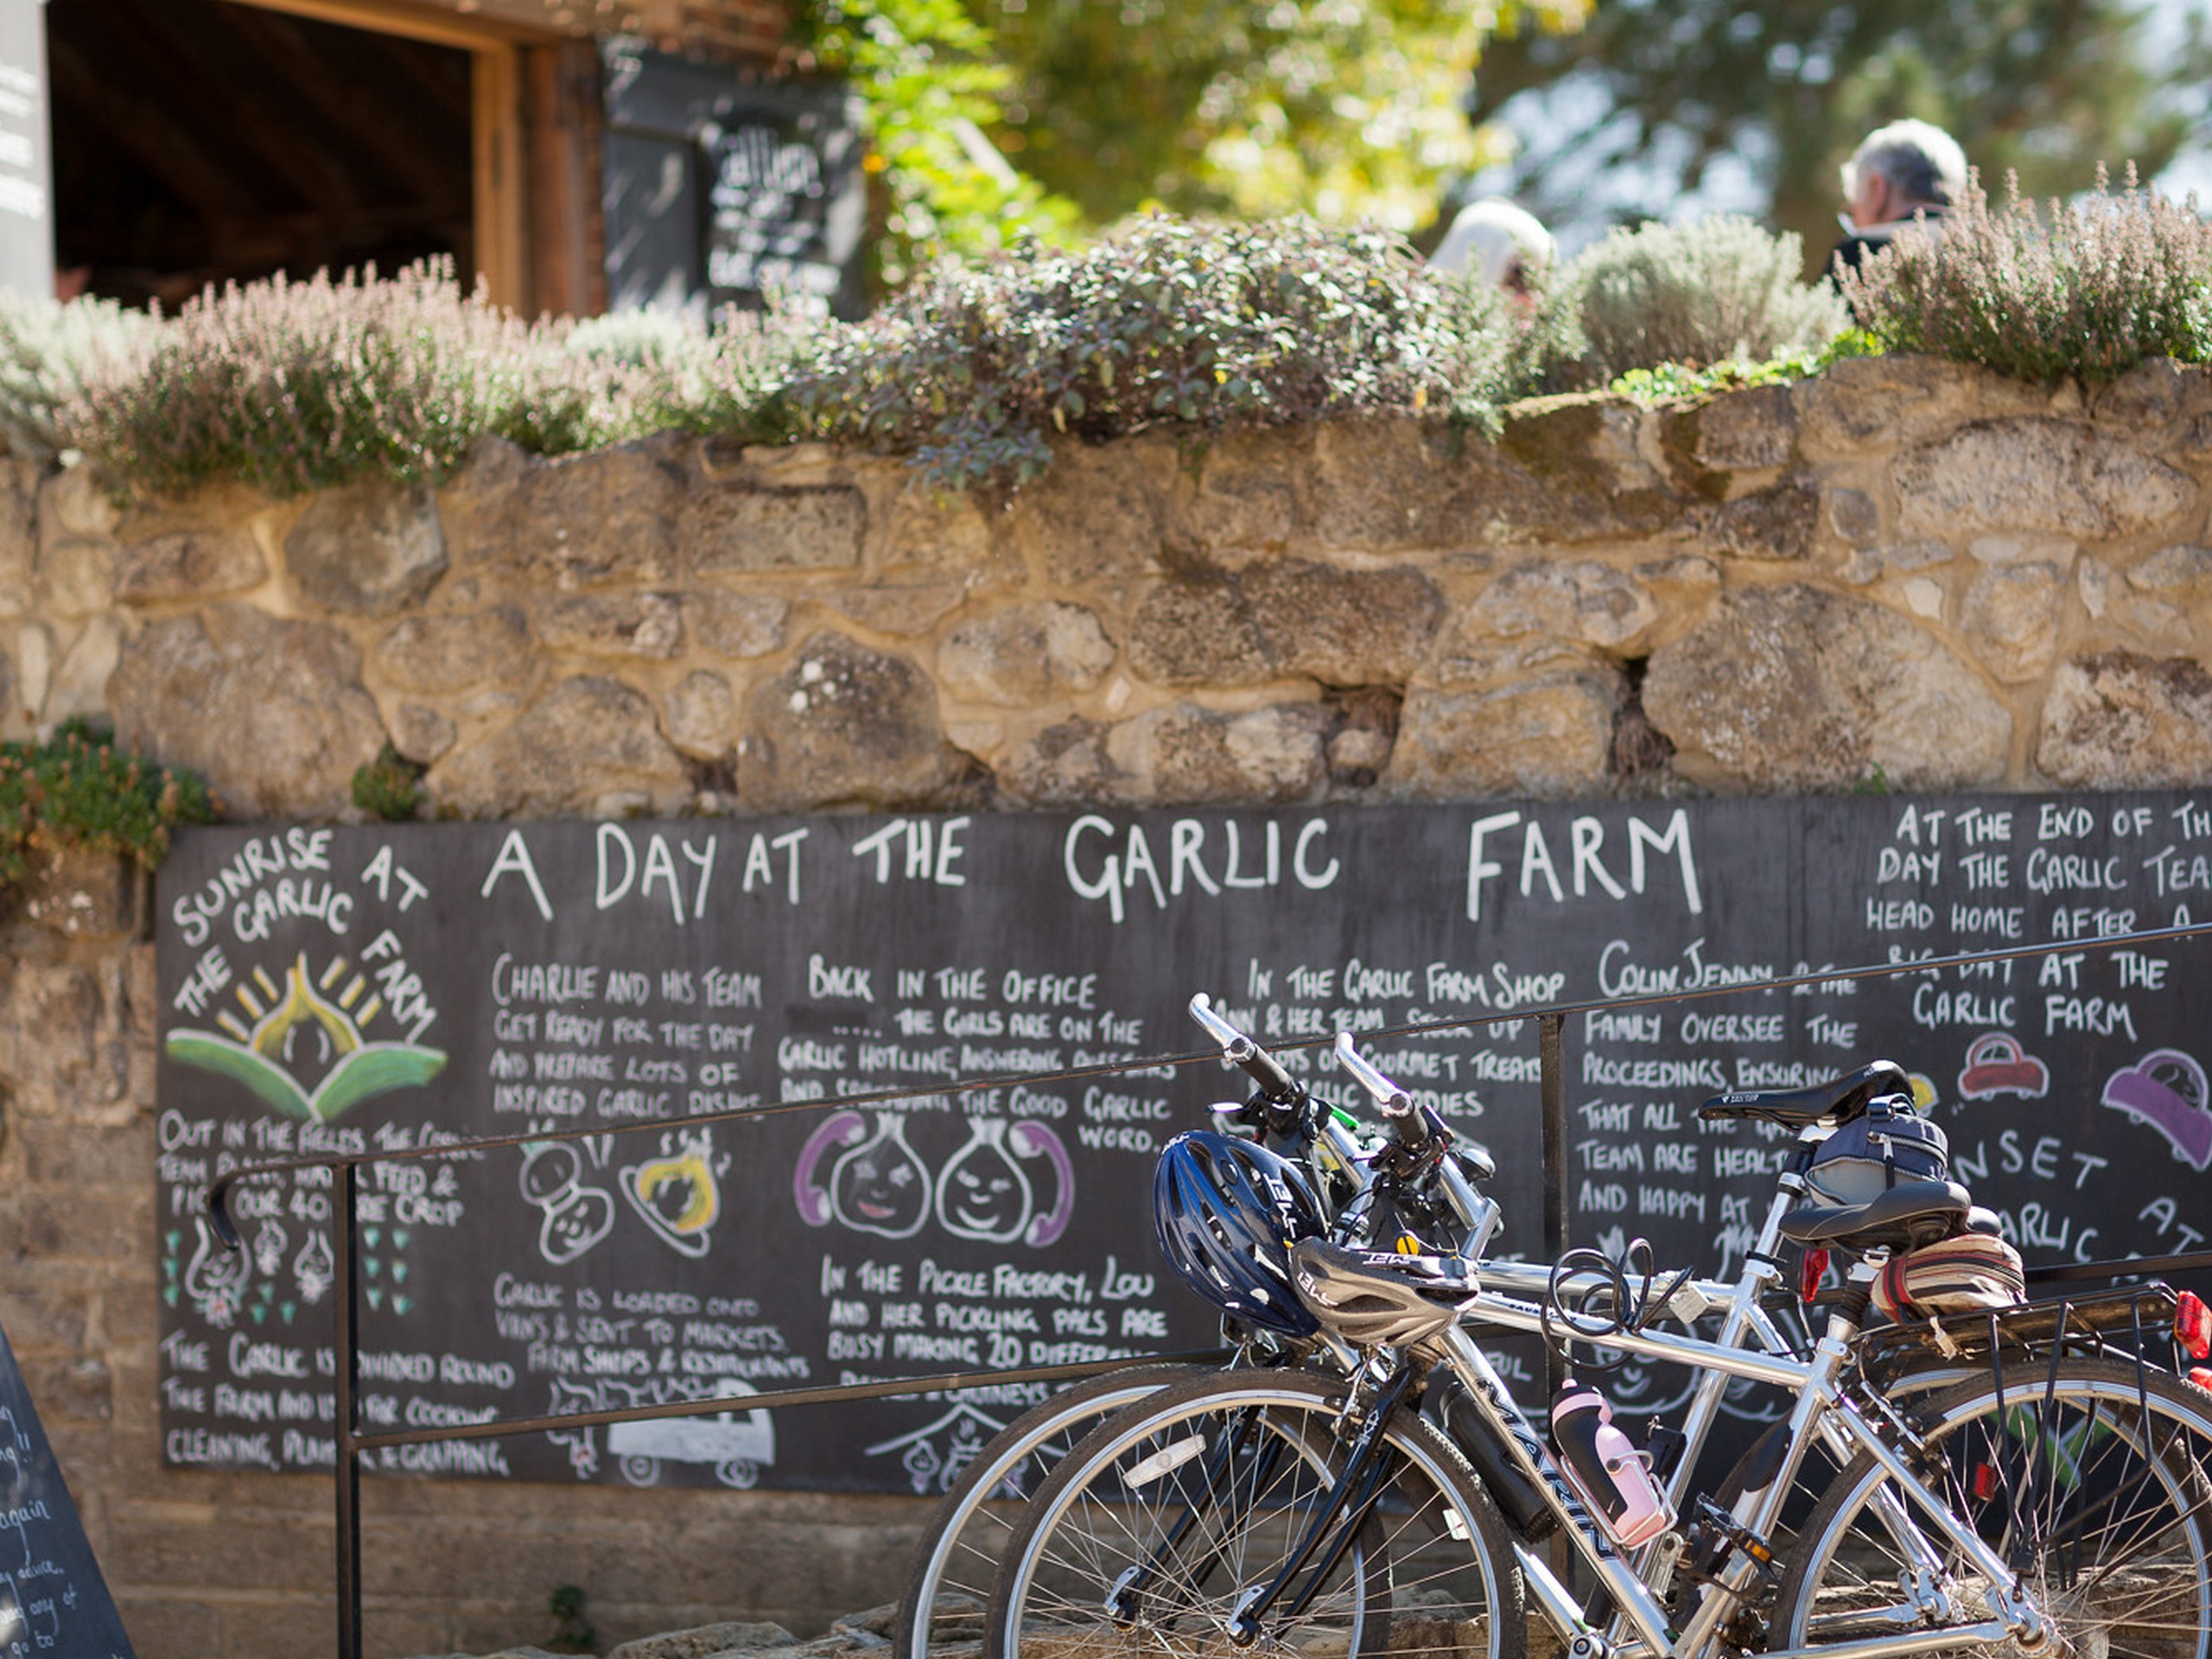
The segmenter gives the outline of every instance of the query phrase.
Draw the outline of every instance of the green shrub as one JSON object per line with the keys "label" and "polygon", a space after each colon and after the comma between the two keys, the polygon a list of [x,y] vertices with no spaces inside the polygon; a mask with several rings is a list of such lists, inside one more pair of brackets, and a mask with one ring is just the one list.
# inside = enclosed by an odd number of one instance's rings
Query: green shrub
{"label": "green shrub", "polygon": [[1551,381],[1560,389],[1604,385],[1631,371],[1671,363],[1700,367],[1727,359],[1759,362],[1792,348],[1817,348],[1842,331],[1851,320],[1839,296],[1825,284],[1808,286],[1801,281],[1802,241],[1794,234],[1774,235],[1745,219],[1724,214],[1681,226],[1651,224],[1635,230],[1617,229],[1562,270],[1547,302],[1548,325],[1553,332]]}
{"label": "green shrub", "polygon": [[1648,404],[1705,397],[1723,392],[1792,382],[1816,374],[1838,359],[1879,354],[1880,345],[1866,331],[1853,327],[1820,347],[1790,346],[1764,360],[1745,362],[1731,358],[1702,367],[1675,363],[1631,370],[1612,381],[1609,391]]}
{"label": "green shrub", "polygon": [[788,397],[811,432],[913,454],[931,481],[947,486],[1031,478],[1046,464],[1054,434],[1102,439],[1163,425],[1204,430],[1370,411],[1428,410],[1479,416],[1510,391],[1514,339],[1496,296],[1427,270],[1401,240],[1381,232],[1334,230],[1300,219],[1249,227],[1208,225],[1156,216],[1078,253],[1050,252],[1030,244],[1014,255],[914,287],[866,323],[835,330],[793,373]]}
{"label": "green shrub", "polygon": [[43,743],[0,743],[0,883],[22,878],[35,849],[75,846],[131,855],[148,868],[159,864],[178,825],[213,821],[218,806],[203,781],[189,771],[152,766],[134,754],[117,751],[111,737],[73,721]]}
{"label": "green shrub", "polygon": [[2008,178],[2005,206],[1995,212],[1975,178],[1933,237],[1904,233],[1844,279],[1844,293],[1866,328],[1889,349],[1938,353],[2048,385],[2071,374],[2090,383],[2111,380],[2148,358],[2165,356],[2197,363],[2212,354],[2212,230],[2198,217],[2193,198],[2185,207],[2139,190],[2131,163],[2122,192],[2115,198],[2101,168],[2094,195],[2071,206],[2050,202],[2044,214],[2019,196],[2016,178]]}
{"label": "green shrub", "polygon": [[425,797],[420,783],[425,769],[400,756],[392,744],[387,741],[374,759],[357,768],[351,780],[351,798],[356,808],[387,823],[410,821],[416,817]]}
{"label": "green shrub", "polygon": [[126,372],[142,359],[159,326],[153,318],[102,300],[83,299],[65,306],[50,300],[27,298],[0,289],[0,447],[46,466],[67,446],[58,424],[58,410],[81,391],[88,374],[97,369]]}

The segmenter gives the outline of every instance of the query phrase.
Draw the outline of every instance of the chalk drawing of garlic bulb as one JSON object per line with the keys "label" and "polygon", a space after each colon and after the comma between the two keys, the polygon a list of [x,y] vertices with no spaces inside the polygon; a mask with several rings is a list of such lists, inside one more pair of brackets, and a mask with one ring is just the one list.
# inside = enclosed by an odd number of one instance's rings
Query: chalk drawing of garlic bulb
{"label": "chalk drawing of garlic bulb", "polygon": [[[1054,1243],[1065,1230],[1074,1196],[1071,1162],[1055,1132],[1041,1122],[980,1117],[971,1120],[969,1139],[944,1166],[938,1177],[936,1207],[940,1224],[954,1236],[1003,1244],[1023,1240],[1034,1248]],[[1037,1194],[1023,1163],[1041,1158],[1051,1161],[1057,1184],[1052,1205],[1044,1215],[1038,1215]]]}
{"label": "chalk drawing of garlic bulb", "polygon": [[183,1290],[213,1326],[226,1327],[236,1320],[254,1264],[250,1254],[232,1251],[218,1241],[205,1216],[194,1216],[198,1244],[183,1274]]}
{"label": "chalk drawing of garlic bulb", "polygon": [[[801,1217],[810,1226],[823,1226],[834,1219],[847,1228],[897,1240],[918,1233],[930,1215],[932,1183],[930,1170],[906,1140],[903,1116],[896,1112],[878,1112],[875,1135],[868,1137],[866,1119],[855,1110],[835,1112],[807,1139],[794,1173],[794,1198]],[[832,1149],[846,1148],[832,1165],[826,1187],[817,1179],[819,1165]]]}
{"label": "chalk drawing of garlic bulb", "polygon": [[312,1229],[292,1264],[302,1300],[309,1305],[316,1302],[330,1291],[334,1282],[334,1262],[331,1247],[323,1231]]}

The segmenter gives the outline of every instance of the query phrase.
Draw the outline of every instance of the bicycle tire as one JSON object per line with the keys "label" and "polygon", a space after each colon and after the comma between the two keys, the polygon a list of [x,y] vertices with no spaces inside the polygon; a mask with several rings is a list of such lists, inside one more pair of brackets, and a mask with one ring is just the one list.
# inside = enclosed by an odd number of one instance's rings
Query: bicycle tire
{"label": "bicycle tire", "polygon": [[985,1659],[1112,1659],[1120,1655],[1295,1655],[1300,1659],[1384,1659],[1389,1655],[1455,1651],[1486,1659],[1522,1659],[1527,1638],[1523,1587],[1504,1524],[1466,1459],[1433,1425],[1407,1410],[1383,1432],[1392,1484],[1330,1571],[1298,1581],[1310,1604],[1283,1597],[1248,1644],[1232,1642],[1228,1622],[1254,1590],[1268,1584],[1329,1488],[1344,1451],[1338,1433],[1349,1384],[1316,1373],[1241,1373],[1181,1384],[1122,1410],[1071,1452],[1025,1512],[993,1597],[983,1649]]}
{"label": "bicycle tire", "polygon": [[1078,1382],[1027,1409],[988,1441],[948,1491],[916,1545],[893,1633],[893,1659],[926,1659],[931,1643],[978,1639],[1006,1541],[1017,1522],[991,1505],[1024,1503],[1072,1446],[1115,1412],[1166,1386],[1217,1374],[1208,1367],[1171,1365],[1135,1366]]}
{"label": "bicycle tire", "polygon": [[[2006,1374],[1960,1385],[1919,1409],[1932,1454],[1927,1484],[2003,1554],[2037,1606],[2056,1622],[2074,1652],[2128,1659],[2212,1659],[2212,1394],[2146,1366],[2114,1359],[2061,1358],[2056,1364],[2020,1363]],[[1920,1627],[1923,1611],[1910,1604],[1895,1535],[1874,1511],[1891,1478],[1866,1452],[1840,1472],[1800,1530],[1777,1595],[1772,1646],[1793,1649]],[[1986,1618],[1982,1584],[1948,1559],[1961,1622]],[[1924,1522],[1919,1531],[1945,1555],[1955,1553]]]}

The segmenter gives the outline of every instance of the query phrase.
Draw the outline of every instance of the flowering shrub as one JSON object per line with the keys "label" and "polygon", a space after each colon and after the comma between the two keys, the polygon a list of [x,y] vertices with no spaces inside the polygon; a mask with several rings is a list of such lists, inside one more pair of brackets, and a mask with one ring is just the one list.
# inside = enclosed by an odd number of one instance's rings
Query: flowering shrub
{"label": "flowering shrub", "polygon": [[2120,194],[2113,197],[2101,168],[2096,194],[2070,207],[2053,201],[2041,214],[2009,178],[2005,207],[1993,211],[1976,178],[1933,236],[1905,233],[1843,279],[1844,292],[1861,323],[1890,350],[1936,353],[2046,384],[2073,374],[2089,383],[2113,379],[2149,357],[2167,356],[2197,363],[2212,354],[2212,232],[2190,202],[2180,205],[2139,190],[2132,164]]}
{"label": "flowering shrub", "polygon": [[115,748],[111,737],[72,721],[45,743],[0,743],[0,884],[21,879],[35,848],[76,846],[131,855],[148,867],[159,864],[176,826],[213,820],[218,806],[201,779],[189,771],[158,767]]}
{"label": "flowering shrub", "polygon": [[83,389],[87,375],[97,368],[125,374],[142,359],[159,327],[155,319],[105,301],[86,299],[67,306],[45,299],[31,299],[0,289],[0,447],[45,464],[52,462],[66,444],[58,423],[59,408]]}
{"label": "flowering shrub", "polygon": [[1028,478],[1045,467],[1055,433],[1101,439],[1167,423],[1208,429],[1390,410],[1431,410],[1477,416],[1509,393],[1513,334],[1493,294],[1428,271],[1398,238],[1377,232],[1332,230],[1302,219],[1249,227],[1207,225],[1160,216],[1078,253],[1046,252],[1031,245],[1014,256],[916,287],[868,321],[833,333],[793,376],[788,394],[796,413],[820,435],[913,452],[932,482],[950,486]]}
{"label": "flowering shrub", "polygon": [[1726,359],[1751,362],[1771,359],[1792,348],[1817,349],[1844,329],[1850,317],[1833,289],[1802,283],[1802,245],[1796,234],[1774,235],[1745,219],[1723,215],[1680,226],[1651,224],[1632,231],[1618,228],[1563,269],[1552,285],[1546,308],[1556,336],[1549,378],[1561,387],[1599,386],[1634,370],[1669,364],[1705,366]]}

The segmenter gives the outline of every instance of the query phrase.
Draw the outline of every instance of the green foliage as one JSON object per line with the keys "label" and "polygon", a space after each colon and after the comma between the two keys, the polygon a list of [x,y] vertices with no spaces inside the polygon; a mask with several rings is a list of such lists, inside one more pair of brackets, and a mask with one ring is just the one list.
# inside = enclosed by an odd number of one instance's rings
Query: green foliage
{"label": "green foliage", "polygon": [[1522,29],[1561,32],[1582,26],[1589,0],[1512,0],[1477,7],[1454,0],[972,0],[1019,78],[1004,106],[1003,144],[1034,176],[1080,204],[1090,222],[1107,225],[1147,206],[1258,219],[1303,213],[1340,225],[1370,219],[1408,232],[1433,219],[1440,194],[1460,177],[1510,153],[1501,131],[1471,126],[1461,106],[1470,73],[1494,35]]}
{"label": "green foliage", "polygon": [[565,1584],[556,1587],[549,1598],[548,1612],[556,1622],[556,1629],[544,1644],[546,1651],[556,1654],[594,1654],[597,1650],[598,1631],[585,1619],[586,1592],[577,1585]]}
{"label": "green foliage", "polygon": [[1637,369],[1667,364],[1707,366],[1726,359],[1763,361],[1789,349],[1816,350],[1843,330],[1850,319],[1833,289],[1801,283],[1802,251],[1795,235],[1774,236],[1745,219],[1719,215],[1686,226],[1648,225],[1636,231],[1617,229],[1569,264],[1554,281],[1546,302],[1559,330],[1554,377],[1573,385],[1602,385]]}
{"label": "green foliage", "polygon": [[[1610,0],[1576,36],[1531,34],[1495,42],[1477,70],[1478,114],[1495,119],[1506,99],[1573,79],[1577,98],[1551,101],[1547,119],[1501,188],[1552,223],[1586,214],[1593,176],[1659,178],[1632,207],[1650,210],[1703,181],[1714,164],[1749,159],[1751,179],[1772,191],[1770,220],[1798,234],[1822,266],[1837,236],[1838,168],[1867,132],[1897,118],[1920,117],[1949,130],[1990,178],[2015,168],[2033,196],[2081,189],[2099,159],[2133,155],[2154,175],[2189,135],[2212,60],[2201,8],[2122,0],[1770,0],[1752,7],[1738,0]],[[2163,39],[2152,49],[2150,22],[2160,11]]]}
{"label": "green foliage", "polygon": [[900,287],[940,257],[979,257],[1005,249],[1023,233],[1057,233],[1073,224],[1074,206],[1015,169],[992,145],[982,129],[996,123],[1014,73],[996,54],[993,36],[958,0],[802,0],[793,16],[792,35],[810,67],[849,77],[862,98],[873,151],[868,164],[888,194],[887,238],[873,249],[880,283]]}
{"label": "green foliage", "polygon": [[1977,363],[2022,378],[2050,383],[2071,375],[2090,383],[2109,381],[2149,358],[2164,356],[2199,363],[2212,356],[2212,232],[2190,203],[2185,207],[2138,190],[2132,168],[2121,194],[2111,196],[2101,168],[2096,194],[2069,207],[2052,201],[2041,214],[2011,181],[2005,208],[1993,212],[1977,180],[1935,236],[1904,233],[1844,281],[1846,295],[1870,332],[1891,350],[1934,353]]}
{"label": "green foliage", "polygon": [[351,781],[351,798],[356,807],[377,818],[389,822],[410,821],[417,816],[425,797],[420,782],[425,769],[403,758],[388,741],[373,760],[357,768]]}
{"label": "green foliage", "polygon": [[67,305],[0,290],[0,448],[45,465],[52,463],[66,445],[58,423],[59,410],[81,390],[89,373],[100,367],[126,367],[138,361],[158,327],[154,319],[103,300],[86,299]]}
{"label": "green foliage", "polygon": [[148,868],[159,864],[178,825],[213,821],[218,806],[201,779],[188,770],[153,767],[134,754],[117,752],[111,737],[73,721],[43,743],[0,743],[0,882],[14,881],[24,875],[31,852],[42,848],[78,847],[131,855]]}
{"label": "green foliage", "polygon": [[1220,226],[1155,216],[1079,254],[1037,249],[918,287],[868,323],[838,332],[793,380],[789,397],[820,435],[913,452],[932,482],[947,486],[1026,480],[1046,466],[1056,433],[1099,440],[1165,424],[1205,429],[1389,410],[1433,410],[1477,417],[1509,392],[1513,334],[1494,293],[1429,272],[1399,239],[1377,231],[1334,231],[1300,219],[1259,227]]}
{"label": "green foliage", "polygon": [[229,288],[191,302],[134,355],[100,359],[60,411],[61,435],[136,486],[179,492],[218,478],[239,480],[281,496],[377,475],[408,481],[443,477],[484,434],[504,435],[533,453],[557,455],[671,427],[774,436],[773,392],[798,338],[783,321],[735,317],[711,335],[685,324],[523,322],[480,295],[463,295],[446,262],[431,262],[379,281],[373,271],[296,284],[283,278]]}
{"label": "green foliage", "polygon": [[1767,359],[1749,362],[1727,358],[1705,367],[1671,362],[1630,371],[1613,380],[1610,391],[1645,404],[1699,399],[1723,392],[1788,383],[1814,376],[1838,359],[1878,355],[1882,347],[1872,334],[1856,327],[1847,329],[1820,348],[1790,346]]}

